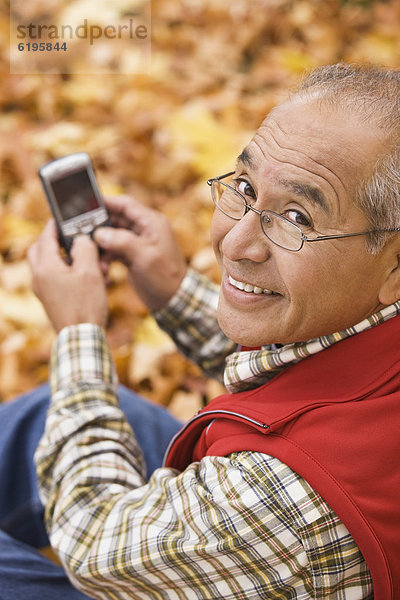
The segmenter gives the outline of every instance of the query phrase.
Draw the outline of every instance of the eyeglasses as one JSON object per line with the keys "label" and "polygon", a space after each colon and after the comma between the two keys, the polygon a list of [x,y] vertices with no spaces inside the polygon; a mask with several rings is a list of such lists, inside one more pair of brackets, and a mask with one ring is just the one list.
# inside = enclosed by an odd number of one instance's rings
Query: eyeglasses
{"label": "eyeglasses", "polygon": [[237,190],[229,184],[222,181],[223,179],[234,176],[235,171],[210,179],[207,182],[211,187],[212,198],[215,205],[223,214],[235,220],[239,220],[251,210],[259,215],[262,230],[268,239],[276,245],[292,252],[297,252],[301,250],[305,242],[314,242],[332,239],[346,238],[374,233],[392,233],[399,232],[400,228],[377,230],[372,230],[360,232],[320,236],[313,238],[307,237],[302,231],[299,226],[286,217],[271,210],[265,210],[259,211],[247,202],[245,197]]}

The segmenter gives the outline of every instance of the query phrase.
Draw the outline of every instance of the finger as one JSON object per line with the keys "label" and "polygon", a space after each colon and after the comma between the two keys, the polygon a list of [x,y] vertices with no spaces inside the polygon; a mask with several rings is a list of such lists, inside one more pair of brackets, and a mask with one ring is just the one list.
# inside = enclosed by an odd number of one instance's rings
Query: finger
{"label": "finger", "polygon": [[113,259],[111,255],[107,252],[102,250],[102,251],[99,256],[99,263],[101,268],[105,270],[110,268],[111,263]]}
{"label": "finger", "polygon": [[59,249],[57,230],[56,225],[54,219],[50,219],[46,224],[38,240],[39,250],[46,252],[58,253]]}
{"label": "finger", "polygon": [[37,242],[34,242],[29,248],[27,254],[28,261],[32,270],[33,266],[37,263],[38,250],[38,246]]}
{"label": "finger", "polygon": [[97,266],[98,264],[98,252],[96,244],[92,241],[88,235],[80,235],[75,237],[70,254],[72,259],[73,264],[81,268]]}
{"label": "finger", "polygon": [[107,227],[101,227],[96,229],[94,236],[95,241],[99,244],[100,247],[113,255],[119,256],[129,262],[132,255],[138,248],[137,237],[133,232],[126,229],[119,229]]}
{"label": "finger", "polygon": [[109,197],[106,198],[106,202],[112,224],[119,227],[135,229],[140,222],[141,221],[153,213],[152,209],[144,205],[133,197],[125,195],[119,195],[121,196]]}
{"label": "finger", "polygon": [[50,264],[54,262],[58,265],[62,260],[59,253],[59,248],[57,230],[54,220],[50,219],[46,224],[42,232],[37,240],[30,248],[28,252],[28,258],[32,266],[33,265],[40,264],[43,260]]}
{"label": "finger", "polygon": [[136,201],[134,199],[126,195],[118,195],[120,196],[105,197],[105,202],[110,218],[113,223],[116,222],[118,223],[127,220],[126,213],[127,206],[128,206]]}
{"label": "finger", "polygon": [[66,266],[60,255],[56,227],[54,221],[50,220],[44,228],[41,234],[34,244],[28,249],[28,259],[30,266],[32,278],[31,283],[33,290],[39,295],[43,280],[46,279],[48,273],[58,273],[63,271]]}
{"label": "finger", "polygon": [[107,283],[109,280],[108,275],[110,268],[111,261],[111,257],[105,253],[101,253],[103,254],[100,257],[99,264],[101,271]]}
{"label": "finger", "polygon": [[114,196],[105,196],[104,200],[107,207],[110,212],[124,214],[127,206],[134,204],[140,204],[136,199],[131,196],[124,194]]}

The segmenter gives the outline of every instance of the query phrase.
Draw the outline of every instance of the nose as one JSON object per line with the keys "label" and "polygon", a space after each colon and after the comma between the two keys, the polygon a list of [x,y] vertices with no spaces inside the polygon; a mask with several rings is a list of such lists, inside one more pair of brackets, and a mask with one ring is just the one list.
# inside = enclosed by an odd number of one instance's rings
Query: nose
{"label": "nose", "polygon": [[251,210],[238,221],[230,220],[231,225],[224,237],[221,244],[221,249],[224,255],[232,261],[236,261],[244,259],[259,263],[264,262],[268,259],[271,253],[271,243],[262,231],[259,214]]}

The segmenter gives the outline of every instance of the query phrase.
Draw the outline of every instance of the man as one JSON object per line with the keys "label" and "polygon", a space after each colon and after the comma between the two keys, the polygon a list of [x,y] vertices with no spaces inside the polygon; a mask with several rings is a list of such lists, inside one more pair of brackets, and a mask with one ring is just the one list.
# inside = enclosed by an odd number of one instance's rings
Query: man
{"label": "man", "polygon": [[[99,229],[94,237],[106,256],[100,266],[95,245],[87,238],[78,238],[73,246],[73,265],[64,264],[58,254],[55,228],[50,223],[30,253],[34,287],[59,335],[54,348],[51,372],[52,397],[45,432],[36,455],[41,496],[46,505],[46,522],[50,537],[74,585],[93,598],[399,598],[400,583],[398,429],[400,423],[398,338],[400,303],[399,123],[400,73],[338,65],[314,71],[295,94],[269,114],[237,161],[235,172],[209,181],[216,206],[210,237],[223,274],[220,295],[213,285],[186,268],[163,217],[125,197],[108,201],[115,229]],[[228,392],[185,426],[170,447],[165,468],[155,471],[147,484],[136,440],[119,408],[112,363],[102,329],[106,325],[107,309],[103,275],[112,259],[125,261],[134,287],[184,352],[215,377],[225,368],[225,382]]]}

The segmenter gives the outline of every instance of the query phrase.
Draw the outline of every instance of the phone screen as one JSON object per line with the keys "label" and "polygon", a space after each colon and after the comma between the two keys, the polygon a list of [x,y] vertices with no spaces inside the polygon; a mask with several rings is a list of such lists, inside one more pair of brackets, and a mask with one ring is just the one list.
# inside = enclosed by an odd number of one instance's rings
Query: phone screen
{"label": "phone screen", "polygon": [[63,219],[67,220],[82,214],[98,208],[99,204],[95,194],[88,174],[86,170],[81,170],[51,182],[51,186]]}

